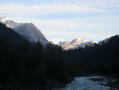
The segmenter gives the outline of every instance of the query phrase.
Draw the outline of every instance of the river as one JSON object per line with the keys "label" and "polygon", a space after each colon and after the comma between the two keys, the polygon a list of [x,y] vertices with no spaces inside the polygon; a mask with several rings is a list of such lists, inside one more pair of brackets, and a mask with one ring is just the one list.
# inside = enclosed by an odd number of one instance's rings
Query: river
{"label": "river", "polygon": [[[107,87],[108,79],[104,78],[106,77],[100,76],[86,76],[84,77],[77,77],[74,79],[75,80],[70,83],[71,84],[66,85],[66,87],[65,88],[61,88],[55,89],[53,90],[119,90],[119,89],[109,87],[108,85]],[[112,82],[116,80],[114,79],[110,79]]]}

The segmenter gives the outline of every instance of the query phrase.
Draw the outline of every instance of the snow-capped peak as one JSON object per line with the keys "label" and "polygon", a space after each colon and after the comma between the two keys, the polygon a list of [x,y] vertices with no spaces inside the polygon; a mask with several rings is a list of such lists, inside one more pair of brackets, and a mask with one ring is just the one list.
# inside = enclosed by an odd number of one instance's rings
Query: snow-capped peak
{"label": "snow-capped peak", "polygon": [[67,41],[61,42],[59,42],[59,45],[62,45],[60,46],[66,50],[73,49],[78,49],[80,47],[84,48],[86,45],[90,45],[89,46],[97,42],[93,41],[89,41],[79,38],[74,38],[76,39],[71,39]]}
{"label": "snow-capped peak", "polygon": [[5,17],[1,17],[0,20],[1,23],[5,23],[8,19]]}
{"label": "snow-capped peak", "polygon": [[18,23],[12,20],[10,20],[5,17],[1,17],[0,20],[0,22],[6,25],[7,27],[12,28],[12,29],[23,37],[31,42],[35,43],[40,41],[43,45],[47,45],[45,44],[50,43],[48,41],[39,29],[32,23]]}

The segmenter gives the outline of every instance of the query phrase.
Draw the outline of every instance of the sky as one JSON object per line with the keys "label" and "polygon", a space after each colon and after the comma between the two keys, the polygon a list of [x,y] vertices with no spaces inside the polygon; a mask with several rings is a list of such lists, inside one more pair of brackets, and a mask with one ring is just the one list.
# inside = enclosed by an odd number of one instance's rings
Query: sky
{"label": "sky", "polygon": [[55,42],[56,43],[59,41],[61,41],[76,38],[80,38],[85,39],[90,41],[92,40],[99,41],[114,35],[119,34],[119,0],[0,0],[0,17],[2,17],[4,16],[17,22],[23,22],[34,23],[37,27],[37,28],[41,30],[41,31],[48,40],[51,40]]}

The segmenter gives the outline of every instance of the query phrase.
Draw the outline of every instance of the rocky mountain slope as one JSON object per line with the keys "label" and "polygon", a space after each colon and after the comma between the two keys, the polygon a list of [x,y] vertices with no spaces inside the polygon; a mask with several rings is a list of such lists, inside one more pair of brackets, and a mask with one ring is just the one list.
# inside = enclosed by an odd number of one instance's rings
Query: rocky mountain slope
{"label": "rocky mountain slope", "polygon": [[10,20],[4,17],[2,17],[1,19],[0,17],[0,22],[4,24],[6,24],[7,27],[11,28],[16,32],[26,39],[33,43],[40,41],[43,45],[45,45],[49,42],[48,41],[39,29],[37,29],[37,27],[32,23],[18,23],[12,20]]}
{"label": "rocky mountain slope", "polygon": [[73,49],[78,49],[80,47],[84,48],[86,45],[91,46],[95,43],[97,42],[93,41],[89,41],[79,38],[75,38],[77,39],[71,39],[67,41],[61,42],[59,42],[59,46],[60,44],[62,48],[66,50]]}

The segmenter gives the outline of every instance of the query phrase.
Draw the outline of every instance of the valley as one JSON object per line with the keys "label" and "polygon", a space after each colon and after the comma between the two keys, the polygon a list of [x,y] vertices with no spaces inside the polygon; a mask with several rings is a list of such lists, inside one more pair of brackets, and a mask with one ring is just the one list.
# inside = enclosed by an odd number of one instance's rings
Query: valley
{"label": "valley", "polygon": [[[13,88],[13,89],[17,88],[21,89],[25,88],[30,89],[35,88],[40,90],[40,89],[44,88],[46,90],[48,89],[59,90],[108,90],[112,89],[117,90],[119,89],[119,78],[118,80],[119,71],[118,73],[119,67],[119,35],[115,35],[111,37],[105,39],[99,42],[98,43],[94,41],[90,41],[79,38],[72,39],[67,41],[61,42],[60,41],[58,45],[52,43],[48,41],[42,33],[34,24],[30,23],[19,23],[15,22],[12,20],[6,20],[8,19],[2,17],[0,20],[0,54],[0,88]],[[114,77],[116,81],[113,81],[112,77]],[[94,74],[97,76],[89,76],[92,75]],[[110,76],[107,80],[106,76],[107,77]]]}

